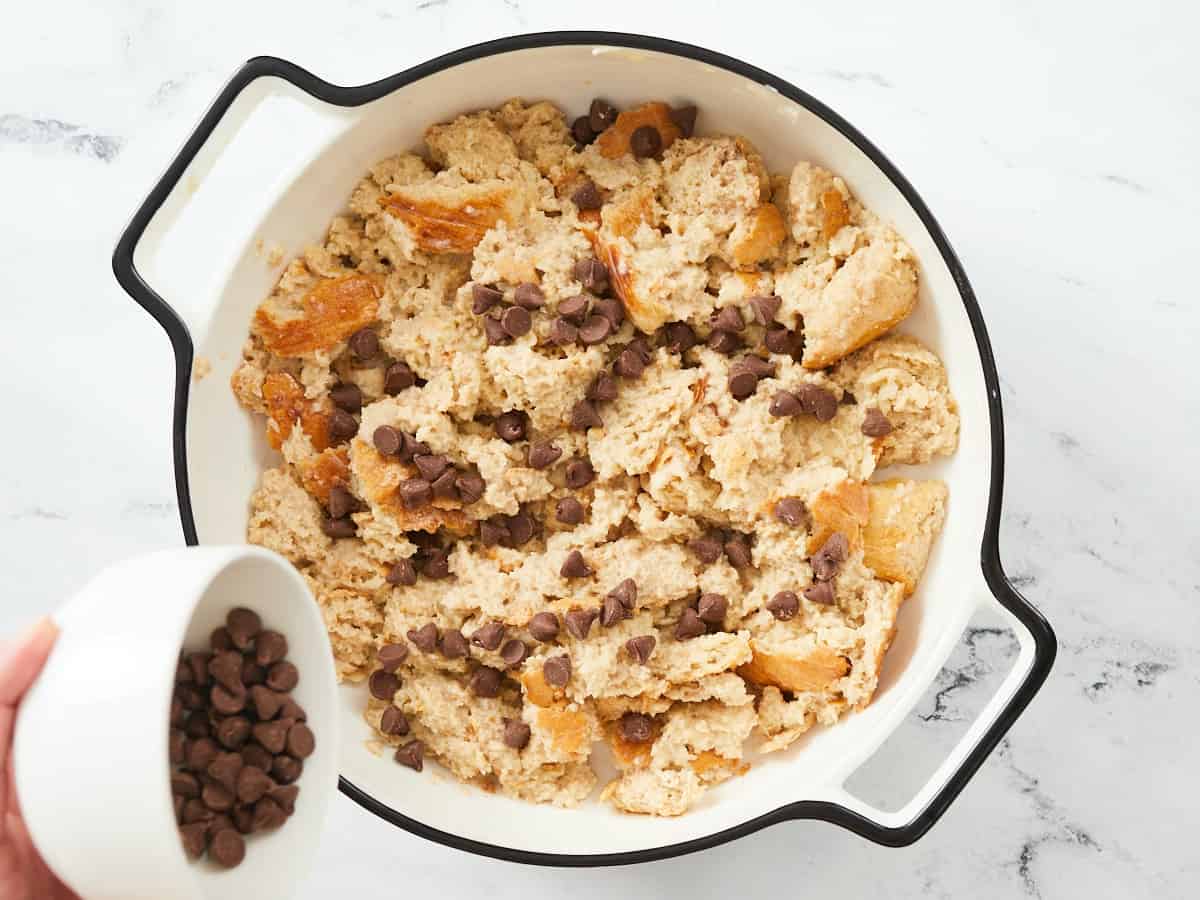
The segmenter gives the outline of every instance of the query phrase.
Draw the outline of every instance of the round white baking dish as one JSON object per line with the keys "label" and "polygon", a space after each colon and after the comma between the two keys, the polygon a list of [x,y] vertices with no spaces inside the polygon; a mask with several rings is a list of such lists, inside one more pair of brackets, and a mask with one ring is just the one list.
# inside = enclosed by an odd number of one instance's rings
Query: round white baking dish
{"label": "round white baking dish", "polygon": [[[372,811],[413,832],[475,852],[542,864],[628,863],[700,849],[785,818],[821,818],[892,846],[913,842],[933,824],[1035,693],[1054,660],[1054,636],[1041,616],[1011,588],[1000,569],[996,541],[1004,457],[998,383],[978,304],[946,238],[914,190],[877,149],[840,117],[797,88],[752,66],[705,50],[655,38],[607,33],[551,33],[508,38],[449,54],[380,82],[351,88],[333,86],[281,59],[253,59],[231,81],[135,216],[113,256],[120,283],[168,330],[178,356],[175,450],[181,515],[188,542],[217,543],[244,540],[248,498],[263,467],[272,464],[261,425],[237,406],[228,386],[253,310],[278,275],[279,251],[286,259],[317,239],[371,162],[402,149],[417,149],[425,125],[516,96],[552,100],[574,115],[599,94],[621,106],[652,97],[701,107],[698,130],[744,134],[759,148],[774,172],[804,158],[841,173],[857,197],[903,233],[922,263],[919,310],[900,327],[931,345],[944,359],[962,413],[961,444],[956,456],[917,473],[946,479],[951,489],[947,522],[919,592],[906,603],[874,704],[832,728],[815,730],[788,751],[758,761],[747,774],[710,792],[696,810],[676,820],[623,816],[595,802],[573,811],[530,805],[460,785],[433,767],[420,776],[368,750],[363,688],[341,689],[341,789]],[[973,612],[993,606],[1017,632],[1022,648],[1012,673],[942,766],[900,811],[882,812],[851,796],[841,787],[851,773],[889,736],[931,683]],[[192,383],[193,357],[213,371]]]}

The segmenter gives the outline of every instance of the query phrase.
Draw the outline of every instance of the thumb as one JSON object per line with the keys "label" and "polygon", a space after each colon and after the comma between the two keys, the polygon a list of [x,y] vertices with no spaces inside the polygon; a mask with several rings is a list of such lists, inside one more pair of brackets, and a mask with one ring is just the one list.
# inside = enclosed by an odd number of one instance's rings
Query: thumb
{"label": "thumb", "polygon": [[21,636],[0,650],[0,706],[14,706],[31,686],[42,669],[58,635],[58,628],[49,617],[42,617]]}

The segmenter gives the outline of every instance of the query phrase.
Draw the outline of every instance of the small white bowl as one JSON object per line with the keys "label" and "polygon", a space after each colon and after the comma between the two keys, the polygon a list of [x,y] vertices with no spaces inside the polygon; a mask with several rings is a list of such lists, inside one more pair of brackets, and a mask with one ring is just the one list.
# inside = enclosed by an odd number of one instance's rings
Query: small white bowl
{"label": "small white bowl", "polygon": [[[289,896],[314,853],[330,798],[337,786],[337,720],[333,659],[319,610],[301,576],[279,556],[257,548],[215,546],[170,550],[125,561],[102,572],[54,616],[62,631],[45,668],[19,709],[13,756],[17,793],[33,842],[64,883],[89,900],[220,900],[251,897],[262,900]],[[284,633],[301,678],[293,695],[305,709],[317,740],[315,753],[306,760],[294,815],[278,831],[249,837],[244,862],[233,870],[186,858],[178,834],[169,787],[168,722],[174,675],[180,647],[206,648],[210,632],[238,605],[256,610],[266,626]]]}

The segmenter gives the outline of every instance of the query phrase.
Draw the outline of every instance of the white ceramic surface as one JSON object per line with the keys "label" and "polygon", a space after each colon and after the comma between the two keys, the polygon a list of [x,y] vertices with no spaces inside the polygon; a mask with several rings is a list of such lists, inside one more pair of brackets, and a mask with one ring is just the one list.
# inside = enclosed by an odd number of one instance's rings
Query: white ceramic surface
{"label": "white ceramic surface", "polygon": [[[920,591],[906,604],[874,704],[833,728],[817,730],[789,751],[763,760],[744,777],[711,793],[693,812],[676,820],[621,816],[596,803],[575,812],[530,805],[454,785],[448,777],[419,776],[367,751],[363,690],[343,687],[341,773],[366,793],[423,824],[484,843],[536,852],[594,854],[653,848],[714,834],[798,799],[834,799],[890,826],[908,821],[953,767],[948,765],[902,809],[888,814],[868,809],[841,790],[842,781],[882,742],[928,687],[978,605],[998,607],[982,580],[978,562],[990,474],[989,420],[977,346],[957,287],[926,229],[893,183],[854,145],[823,120],[779,93],[723,69],[665,53],[586,45],[508,51],[437,72],[364,106],[350,109],[322,104],[277,78],[259,78],[242,93],[148,229],[134,257],[141,276],[185,318],[199,355],[214,363],[213,375],[192,386],[186,440],[193,509],[200,542],[238,541],[244,533],[248,497],[262,469],[274,463],[258,422],[238,408],[227,386],[253,310],[280,272],[266,260],[273,246],[290,256],[321,236],[330,216],[342,209],[350,190],[372,162],[398,150],[416,148],[426,124],[536,90],[568,109],[583,109],[599,85],[618,106],[649,97],[696,102],[702,111],[696,128],[744,134],[761,150],[773,171],[787,170],[798,159],[813,160],[841,174],[864,203],[897,226],[923,264],[919,311],[901,326],[933,346],[945,361],[962,414],[961,446],[953,459],[923,469],[949,482],[951,498],[947,523]],[[1022,655],[988,715],[1012,689],[1030,663],[1032,649],[1022,637]],[[961,743],[951,764],[970,747]]]}
{"label": "white ceramic surface", "polygon": [[[337,717],[332,658],[320,614],[303,580],[283,559],[259,548],[215,546],[164,551],[119,563],[100,573],[54,616],[61,632],[46,666],[20,707],[14,749],[15,781],[22,809],[35,844],[63,881],[88,900],[280,900],[290,895],[315,849],[336,779]],[[283,632],[302,679],[292,694],[305,709],[318,743],[297,783],[301,788],[294,815],[277,832],[248,838],[245,862],[230,871],[185,858],[175,824],[170,792],[167,750],[168,716],[179,647],[206,648],[210,632],[238,605],[256,609],[266,626]]]}

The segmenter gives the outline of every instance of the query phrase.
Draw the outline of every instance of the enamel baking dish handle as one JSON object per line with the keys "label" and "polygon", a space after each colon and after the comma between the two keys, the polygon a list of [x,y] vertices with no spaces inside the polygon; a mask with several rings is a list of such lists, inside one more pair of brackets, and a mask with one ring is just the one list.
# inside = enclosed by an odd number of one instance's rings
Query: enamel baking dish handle
{"label": "enamel baking dish handle", "polygon": [[1024,709],[1048,673],[1055,655],[1055,639],[1044,619],[1022,602],[1010,605],[1004,601],[1010,597],[1020,599],[999,568],[998,562],[990,567],[985,559],[984,572],[986,579],[973,588],[973,611],[990,610],[999,615],[1018,637],[1020,648],[1017,660],[997,691],[989,700],[944,760],[926,782],[901,809],[889,812],[874,807],[839,786],[826,798],[839,808],[841,823],[868,838],[887,845],[902,846],[917,840],[938,820]]}

